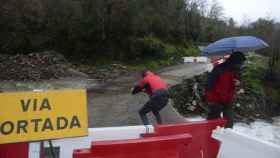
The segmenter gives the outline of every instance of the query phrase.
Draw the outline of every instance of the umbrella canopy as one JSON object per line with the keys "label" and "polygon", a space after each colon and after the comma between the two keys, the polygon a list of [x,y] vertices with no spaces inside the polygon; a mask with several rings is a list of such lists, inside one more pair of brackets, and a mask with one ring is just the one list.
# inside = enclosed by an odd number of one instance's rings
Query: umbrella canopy
{"label": "umbrella canopy", "polygon": [[202,50],[202,54],[207,56],[210,55],[218,55],[229,54],[236,51],[245,52],[253,51],[268,47],[269,46],[267,43],[260,39],[253,36],[239,36],[235,37],[225,38],[217,41],[209,45]]}

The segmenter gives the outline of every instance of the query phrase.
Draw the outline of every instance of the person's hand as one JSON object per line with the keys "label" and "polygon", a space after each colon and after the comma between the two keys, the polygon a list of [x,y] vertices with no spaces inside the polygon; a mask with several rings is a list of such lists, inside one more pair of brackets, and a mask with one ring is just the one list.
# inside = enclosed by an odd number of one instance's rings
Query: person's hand
{"label": "person's hand", "polygon": [[235,84],[235,86],[240,86],[241,84],[242,83],[238,80],[234,80]]}
{"label": "person's hand", "polygon": [[131,95],[132,94],[134,90],[134,87],[131,87],[130,90]]}
{"label": "person's hand", "polygon": [[237,93],[238,94],[244,94],[245,92],[245,90],[241,88]]}
{"label": "person's hand", "polygon": [[132,87],[131,94],[133,94],[133,95],[138,93],[142,91],[142,88],[141,90],[140,86],[137,85],[136,87],[135,85],[133,89]]}

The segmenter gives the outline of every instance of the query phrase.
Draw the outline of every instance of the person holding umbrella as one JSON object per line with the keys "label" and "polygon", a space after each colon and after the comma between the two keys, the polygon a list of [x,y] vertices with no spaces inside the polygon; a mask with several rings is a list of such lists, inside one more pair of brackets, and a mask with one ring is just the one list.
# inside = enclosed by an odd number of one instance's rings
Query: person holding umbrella
{"label": "person holding umbrella", "polygon": [[216,66],[209,75],[205,91],[205,95],[209,105],[209,110],[208,119],[212,119],[219,118],[222,112],[224,117],[228,119],[226,127],[231,128],[233,127],[233,118],[232,103],[235,92],[235,83],[239,80],[240,76],[240,70],[246,58],[242,52],[250,52],[265,48],[270,46],[266,42],[259,38],[252,36],[235,36],[221,39],[209,45],[202,50],[202,55],[208,56],[217,55],[222,55],[231,54],[231,56],[223,63]]}
{"label": "person holding umbrella", "polygon": [[235,52],[231,54],[231,55],[225,62],[216,66],[209,75],[208,77],[207,84],[205,91],[205,95],[209,106],[209,112],[207,118],[208,120],[215,119],[221,117],[221,113],[223,113],[223,118],[224,116],[227,120],[227,124],[224,126],[227,128],[232,128],[233,126],[233,116],[234,116],[231,103],[232,103],[234,97],[235,91],[235,87],[236,83],[240,78],[240,73],[241,67],[246,59],[246,58],[242,52]]}

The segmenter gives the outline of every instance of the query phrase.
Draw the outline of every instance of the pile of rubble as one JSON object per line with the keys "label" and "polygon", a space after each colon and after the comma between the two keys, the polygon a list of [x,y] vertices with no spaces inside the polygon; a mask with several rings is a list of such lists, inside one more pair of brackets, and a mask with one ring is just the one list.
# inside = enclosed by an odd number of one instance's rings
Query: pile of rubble
{"label": "pile of rubble", "polygon": [[78,65],[74,66],[74,69],[79,71],[80,72],[87,74],[90,78],[93,78],[102,81],[113,79],[114,79],[119,76],[127,73],[131,71],[131,68],[128,68],[128,67],[121,64],[106,64],[108,65],[99,66],[99,67],[84,65]]}
{"label": "pile of rubble", "polygon": [[57,79],[63,77],[67,77],[70,75],[67,70],[68,70],[68,63],[64,56],[53,51],[44,51],[46,52],[36,53],[31,53],[26,55],[22,55],[22,54],[11,56],[3,54],[5,55],[0,55],[0,80],[5,81],[34,81],[52,79]]}
{"label": "pile of rubble", "polygon": [[54,51],[44,51],[46,52],[35,53],[31,53],[26,55],[20,54],[12,56],[4,54],[0,54],[0,81],[37,81],[53,79],[58,79],[66,77],[78,77],[89,78],[103,81],[116,78],[117,77],[128,72],[129,72],[130,68],[120,64],[109,64],[96,67],[92,65],[83,65],[79,64],[75,65],[69,63],[64,56]]}
{"label": "pile of rubble", "polygon": [[[269,98],[261,94],[257,93],[251,88],[244,83],[243,82],[242,87],[237,87],[237,94],[235,99],[233,103],[233,108],[235,112],[235,119],[239,121],[245,122],[249,122],[258,119],[263,119],[270,120],[272,116],[278,115],[280,111],[280,107]],[[194,114],[198,114],[204,116],[206,116],[208,112],[208,106],[204,96],[204,88],[206,83],[207,77],[207,73],[200,75],[193,78],[184,80],[181,84],[174,86],[170,88],[170,95],[173,100],[174,106],[182,115],[186,116]]]}

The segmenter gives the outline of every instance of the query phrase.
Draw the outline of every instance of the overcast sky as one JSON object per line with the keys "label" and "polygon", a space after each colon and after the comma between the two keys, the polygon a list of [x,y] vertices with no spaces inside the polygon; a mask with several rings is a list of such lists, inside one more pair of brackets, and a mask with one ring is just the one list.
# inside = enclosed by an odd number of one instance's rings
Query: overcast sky
{"label": "overcast sky", "polygon": [[232,17],[240,24],[244,23],[244,19],[249,19],[252,21],[251,22],[256,20],[260,17],[270,17],[274,19],[279,22],[280,22],[280,0],[218,0],[223,7],[224,8],[224,12],[226,17]]}

